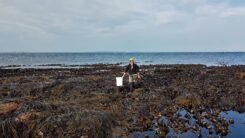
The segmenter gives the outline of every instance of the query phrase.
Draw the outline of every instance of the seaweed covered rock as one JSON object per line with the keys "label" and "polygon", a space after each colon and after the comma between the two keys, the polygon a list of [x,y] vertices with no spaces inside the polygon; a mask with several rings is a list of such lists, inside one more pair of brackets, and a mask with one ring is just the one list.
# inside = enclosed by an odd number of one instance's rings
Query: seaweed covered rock
{"label": "seaweed covered rock", "polygon": [[17,103],[13,102],[10,102],[6,103],[1,103],[0,106],[0,115],[8,114],[9,113],[17,109],[18,105]]}
{"label": "seaweed covered rock", "polygon": [[175,99],[175,103],[176,103],[181,106],[186,107],[190,106],[195,107],[200,105],[201,103],[201,98],[198,96],[194,94],[189,94],[187,95],[182,95],[176,98]]}
{"label": "seaweed covered rock", "polygon": [[32,118],[36,116],[41,116],[42,113],[36,112],[28,112],[18,115],[15,119],[11,118],[5,120],[1,122],[0,137],[79,137],[83,136],[85,137],[104,138],[111,137],[112,133],[111,131],[112,127],[112,122],[107,114],[100,111],[93,111],[86,110],[78,112],[73,112],[62,114],[48,116],[41,119]]}
{"label": "seaweed covered rock", "polygon": [[[231,110],[245,112],[245,94],[245,80],[244,78],[245,66],[237,66],[221,67],[198,65],[145,65],[141,66],[141,72],[142,78],[137,82],[144,84],[130,93],[127,84],[128,80],[125,77],[125,86],[118,90],[115,84],[115,78],[124,70],[122,66],[98,64],[99,65],[86,65],[81,68],[51,69],[0,69],[0,137],[87,137],[128,137],[132,131],[145,131],[155,127],[158,136],[163,136],[169,132],[159,126],[159,119],[166,117],[169,121],[165,128],[172,128],[177,132],[184,132],[190,129],[197,131],[203,126],[210,130],[209,124],[201,119],[205,118],[218,125],[216,130],[221,132],[223,126],[217,124],[217,118],[220,112]],[[189,126],[187,120],[191,118],[196,119],[196,124]],[[229,127],[225,126],[223,134]],[[215,129],[209,132],[215,133]]]}

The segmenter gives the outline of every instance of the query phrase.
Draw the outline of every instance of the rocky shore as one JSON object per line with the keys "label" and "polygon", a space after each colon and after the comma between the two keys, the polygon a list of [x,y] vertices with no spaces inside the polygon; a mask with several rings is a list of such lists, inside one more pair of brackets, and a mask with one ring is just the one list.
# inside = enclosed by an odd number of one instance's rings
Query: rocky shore
{"label": "rocky shore", "polygon": [[[122,75],[123,67],[118,65],[113,65],[99,64],[97,65],[88,65],[82,68],[38,69],[0,69],[0,137],[34,137],[38,138],[47,137],[93,137],[97,138],[118,137],[135,137],[134,132],[140,132],[151,131],[155,137],[164,137],[168,135],[174,135],[177,137],[182,133],[190,131],[198,137],[203,136],[202,130],[204,127],[207,133],[204,137],[221,136],[226,136],[229,132],[229,126],[234,123],[233,118],[220,117],[219,114],[225,111],[236,111],[240,113],[245,113],[245,65],[236,66],[208,67],[204,65],[145,65],[141,66],[142,79],[139,81],[141,86],[133,91],[135,92],[128,92],[127,86],[118,90],[115,84],[115,78]],[[127,78],[123,81],[127,83]]]}

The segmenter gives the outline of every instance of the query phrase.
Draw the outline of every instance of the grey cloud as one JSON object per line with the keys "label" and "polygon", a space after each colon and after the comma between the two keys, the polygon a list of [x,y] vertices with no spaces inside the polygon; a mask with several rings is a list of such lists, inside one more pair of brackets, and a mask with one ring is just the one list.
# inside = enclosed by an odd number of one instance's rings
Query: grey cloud
{"label": "grey cloud", "polygon": [[[174,51],[175,49],[182,48],[179,44],[187,45],[203,43],[204,41],[210,45],[218,43],[214,39],[206,42],[210,32],[213,34],[215,39],[230,38],[224,45],[242,45],[244,43],[238,35],[245,35],[245,30],[238,27],[245,21],[236,17],[245,16],[244,5],[234,5],[228,0],[222,2],[207,0],[116,0],[109,1],[101,0],[35,0],[0,0],[0,36],[7,36],[0,38],[6,40],[0,40],[0,49],[7,50],[3,45],[11,45],[13,51],[16,45],[22,44],[23,49],[34,47],[37,45],[44,45],[43,48],[33,48],[34,50],[38,49],[53,50],[58,47],[67,51],[65,44],[72,43],[74,49],[80,46],[84,47],[89,46],[95,49],[101,49],[99,45],[107,45],[111,47],[118,45],[118,51],[123,47],[119,46],[130,42],[134,45],[138,44],[146,47],[152,43],[156,45],[155,49],[170,50]],[[173,48],[161,49],[160,44],[171,44]],[[17,42],[8,43],[9,37]],[[179,39],[179,42],[173,42]],[[238,34],[236,31],[240,29]],[[219,45],[223,45],[221,41]]]}

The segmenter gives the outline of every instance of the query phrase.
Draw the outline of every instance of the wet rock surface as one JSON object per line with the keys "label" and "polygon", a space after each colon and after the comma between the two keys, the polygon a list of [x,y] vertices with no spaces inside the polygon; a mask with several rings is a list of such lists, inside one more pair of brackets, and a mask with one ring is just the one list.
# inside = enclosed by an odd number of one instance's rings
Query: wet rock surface
{"label": "wet rock surface", "polygon": [[[127,86],[119,89],[115,85],[115,78],[122,75],[123,67],[116,65],[110,65],[100,64],[98,65],[88,65],[82,68],[60,69],[0,69],[0,137],[89,137],[140,137],[150,133],[156,137],[174,136],[178,137],[180,133],[191,132],[198,136],[203,136],[202,129],[207,132],[204,137],[221,136],[226,136],[229,132],[229,126],[237,122],[232,118],[220,117],[220,113],[231,110],[244,113],[245,109],[245,66],[215,67],[207,67],[203,65],[149,65],[141,66],[141,70],[142,78],[139,82],[138,88],[130,93]],[[128,79],[125,77],[125,85]]]}

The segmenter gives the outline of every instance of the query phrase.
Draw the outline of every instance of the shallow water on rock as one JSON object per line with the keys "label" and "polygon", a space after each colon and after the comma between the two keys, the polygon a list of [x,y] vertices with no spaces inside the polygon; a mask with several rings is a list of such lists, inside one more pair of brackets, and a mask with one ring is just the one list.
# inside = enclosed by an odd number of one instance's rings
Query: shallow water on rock
{"label": "shallow water on rock", "polygon": [[[187,119],[186,114],[190,115],[188,120],[189,124],[189,128],[188,131],[184,132],[175,132],[174,129],[168,126],[168,132],[166,136],[167,138],[170,137],[191,138],[200,136],[205,138],[208,137],[217,137],[221,135],[220,133],[216,133],[215,128],[215,124],[214,124],[208,119],[204,118],[202,121],[208,122],[212,126],[211,130],[213,131],[211,135],[208,128],[202,127],[201,126],[199,131],[193,131],[192,126],[196,124],[196,121],[190,113],[183,109],[177,112],[177,113],[180,119]],[[218,121],[220,119],[224,119],[224,117],[227,121],[227,123],[230,119],[234,120],[234,123],[230,123],[228,127],[228,134],[222,137],[229,138],[240,138],[245,137],[245,113],[239,113],[235,111],[227,111],[225,112],[221,112],[218,117]],[[156,130],[154,126],[148,130],[143,132],[139,132],[139,131],[131,133],[129,136],[131,138],[143,138],[147,137],[152,138],[159,138],[159,137]],[[168,122],[167,117],[164,116],[160,118],[163,124],[167,124]],[[155,123],[156,119],[155,121],[154,119],[153,124]]]}
{"label": "shallow water on rock", "polygon": [[221,118],[222,117],[229,118],[233,118],[234,120],[234,124],[230,125],[229,128],[229,132],[227,136],[225,137],[230,138],[240,138],[245,137],[245,113],[240,113],[233,111],[227,111],[229,112],[224,112],[220,113]]}

